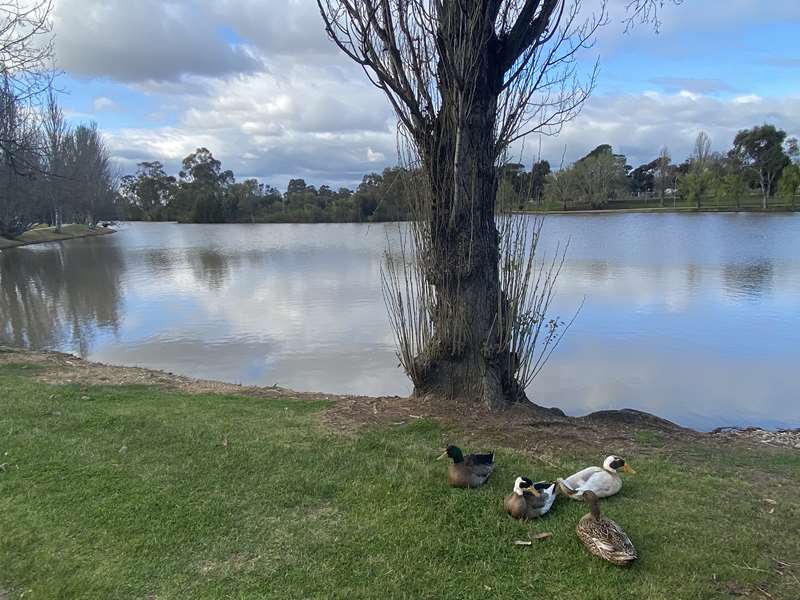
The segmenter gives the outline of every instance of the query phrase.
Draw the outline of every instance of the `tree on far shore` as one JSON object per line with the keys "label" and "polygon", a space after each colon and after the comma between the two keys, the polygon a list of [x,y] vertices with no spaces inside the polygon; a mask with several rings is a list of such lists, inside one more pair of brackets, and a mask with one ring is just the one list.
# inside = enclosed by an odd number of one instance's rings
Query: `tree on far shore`
{"label": "tree on far shore", "polygon": [[762,195],[762,209],[768,209],[768,199],[773,195],[776,183],[782,170],[791,162],[783,147],[787,132],[777,129],[774,125],[765,124],[751,128],[739,131],[734,140],[734,145],[729,155],[734,158],[742,165],[756,174]]}

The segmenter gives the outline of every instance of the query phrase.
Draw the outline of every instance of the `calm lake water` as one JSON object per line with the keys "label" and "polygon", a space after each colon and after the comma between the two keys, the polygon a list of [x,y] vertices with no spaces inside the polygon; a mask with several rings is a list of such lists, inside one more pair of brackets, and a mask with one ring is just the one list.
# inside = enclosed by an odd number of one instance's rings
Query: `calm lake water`
{"label": "calm lake water", "polygon": [[[253,384],[277,384],[300,390],[366,394],[407,394],[411,387],[398,367],[380,290],[379,271],[387,236],[397,236],[397,225],[322,224],[318,225],[216,225],[124,224],[116,235],[0,251],[0,339],[5,343],[66,351],[103,362],[159,368],[193,376]],[[723,425],[800,426],[800,215],[715,214],[550,215],[545,224],[546,247],[571,238],[568,259],[560,279],[553,313],[569,317],[585,297],[585,304],[574,325],[529,393],[535,402],[577,415],[600,409],[629,407],[649,411],[688,426],[705,429]]]}

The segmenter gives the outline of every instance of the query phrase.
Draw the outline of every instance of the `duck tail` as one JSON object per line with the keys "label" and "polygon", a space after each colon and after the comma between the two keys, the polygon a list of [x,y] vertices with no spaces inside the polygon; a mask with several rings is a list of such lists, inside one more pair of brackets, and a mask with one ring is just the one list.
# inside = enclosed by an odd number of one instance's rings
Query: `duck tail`
{"label": "duck tail", "polygon": [[574,496],[577,492],[571,488],[562,478],[557,478],[556,482],[558,489],[563,495],[570,497]]}

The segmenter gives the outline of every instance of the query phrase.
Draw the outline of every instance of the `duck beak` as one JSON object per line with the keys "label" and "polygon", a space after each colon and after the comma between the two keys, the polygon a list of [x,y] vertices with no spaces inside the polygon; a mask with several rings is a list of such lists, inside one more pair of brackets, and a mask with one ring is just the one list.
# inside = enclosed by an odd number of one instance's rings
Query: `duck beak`
{"label": "duck beak", "polygon": [[629,474],[634,475],[636,474],[636,471],[626,463],[623,467],[623,471]]}
{"label": "duck beak", "polygon": [[441,460],[447,456],[447,451],[444,452],[436,458],[437,462],[439,460]]}
{"label": "duck beak", "polygon": [[528,488],[528,489],[535,497],[539,497],[541,494],[538,490],[533,487]]}

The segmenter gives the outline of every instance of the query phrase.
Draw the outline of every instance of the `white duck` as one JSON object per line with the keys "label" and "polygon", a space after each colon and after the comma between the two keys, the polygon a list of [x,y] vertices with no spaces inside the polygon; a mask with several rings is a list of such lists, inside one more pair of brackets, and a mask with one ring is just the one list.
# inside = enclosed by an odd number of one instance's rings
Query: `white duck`
{"label": "white duck", "polygon": [[576,500],[582,500],[583,492],[592,491],[599,498],[609,497],[619,492],[622,486],[622,480],[617,470],[622,469],[625,473],[635,474],[634,470],[620,457],[612,455],[606,458],[602,468],[594,466],[588,467],[564,479],[558,479],[559,488],[562,493]]}

